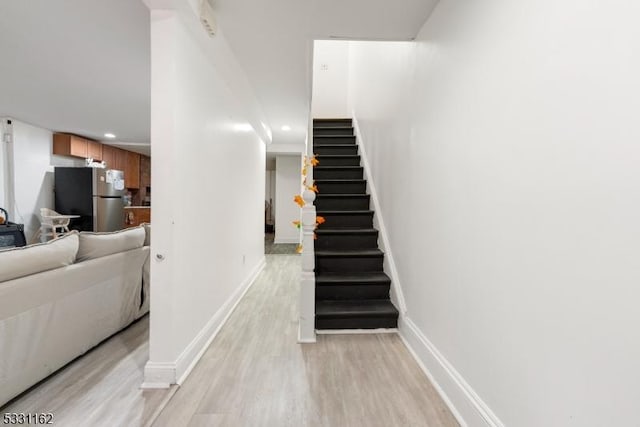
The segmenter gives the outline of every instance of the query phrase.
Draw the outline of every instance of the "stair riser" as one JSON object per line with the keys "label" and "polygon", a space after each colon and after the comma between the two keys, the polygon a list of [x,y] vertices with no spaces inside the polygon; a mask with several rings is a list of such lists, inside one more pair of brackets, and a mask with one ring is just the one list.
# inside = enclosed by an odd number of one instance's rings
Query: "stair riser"
{"label": "stair riser", "polygon": [[366,194],[366,182],[338,182],[334,183],[332,182],[320,183],[316,181],[316,185],[318,189],[320,194]]}
{"label": "stair riser", "polygon": [[352,128],[352,122],[349,118],[348,120],[321,120],[323,121],[315,120],[313,122],[313,128],[339,127]]}
{"label": "stair riser", "polygon": [[328,228],[373,228],[373,215],[363,214],[350,215],[332,214],[320,214],[324,217],[326,222],[321,226]]}
{"label": "stair riser", "polygon": [[318,238],[315,242],[315,248],[323,250],[324,249],[336,250],[345,249],[373,249],[377,248],[377,234],[363,235],[327,235],[319,234]]}
{"label": "stair riser", "polygon": [[324,147],[314,146],[314,153],[318,155],[324,155],[322,154],[331,155],[357,155],[358,149],[356,145],[342,145],[344,146],[330,147]]}
{"label": "stair riser", "polygon": [[361,198],[346,198],[318,197],[315,201],[316,210],[369,210],[369,198],[365,197]]}
{"label": "stair riser", "polygon": [[331,272],[339,272],[343,273],[350,272],[364,272],[383,271],[383,257],[360,257],[356,256],[334,257],[316,256],[316,273]]}
{"label": "stair riser", "polygon": [[348,169],[322,169],[316,168],[313,173],[314,179],[363,179],[363,169],[355,167]]}
{"label": "stair riser", "polygon": [[397,318],[372,318],[368,317],[358,318],[326,318],[316,317],[316,329],[326,330],[329,329],[366,329],[397,328]]}
{"label": "stair riser", "polygon": [[344,157],[340,157],[336,158],[330,157],[317,156],[317,160],[320,162],[319,165],[324,166],[360,166],[360,156]]}
{"label": "stair riser", "polygon": [[332,136],[320,137],[314,136],[313,140],[314,144],[336,144],[355,145],[356,141],[355,136]]}
{"label": "stair riser", "polygon": [[353,136],[353,127],[345,127],[343,128],[336,129],[328,128],[325,129],[321,128],[314,128],[313,133],[314,136],[331,136],[335,135],[342,136]]}
{"label": "stair riser", "polygon": [[316,300],[350,300],[365,299],[369,300],[374,299],[389,299],[389,293],[390,285],[369,285],[347,285],[317,286],[316,291]]}

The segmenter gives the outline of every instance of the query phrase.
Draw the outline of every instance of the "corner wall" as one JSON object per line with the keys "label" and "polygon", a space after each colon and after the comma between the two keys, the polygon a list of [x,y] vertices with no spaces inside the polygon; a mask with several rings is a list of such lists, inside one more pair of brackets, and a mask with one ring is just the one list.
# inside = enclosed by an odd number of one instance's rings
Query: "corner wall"
{"label": "corner wall", "polygon": [[[5,204],[0,206],[10,210],[11,202],[4,198],[9,194],[15,194],[14,207],[14,212],[9,212],[11,222],[21,223],[25,224],[25,236],[28,243],[37,243],[36,236],[40,226],[40,208],[47,208],[54,209],[54,166],[84,166],[84,161],[52,154],[53,135],[52,131],[12,119],[13,177],[6,176],[4,163],[2,174],[6,181],[4,185],[12,186],[12,191],[8,191],[0,200]],[[6,144],[3,144],[3,156],[7,155]]]}
{"label": "corner wall", "polygon": [[637,256],[640,252],[640,129],[636,115],[640,108],[640,56],[638,52],[640,5],[631,2],[533,1],[493,0],[475,3],[441,0],[416,41],[408,44],[352,43],[350,96],[370,165],[384,219],[408,309],[400,330],[468,425],[572,426],[633,425],[637,420],[640,337],[637,326],[640,322],[640,272]]}
{"label": "corner wall", "polygon": [[164,387],[183,380],[264,264],[264,246],[265,144],[251,125],[259,106],[236,93],[247,94],[241,72],[227,73],[237,63],[221,33],[212,39],[206,36],[193,10],[177,8],[173,10],[151,10],[152,115],[151,122],[152,175],[154,195],[151,279],[152,287],[151,312],[150,359],[145,368],[145,387]]}
{"label": "corner wall", "polygon": [[293,201],[294,196],[301,193],[301,175],[302,161],[300,155],[280,155],[276,157],[275,186],[276,199],[275,202],[276,207],[275,212],[275,230],[274,243],[278,244],[283,243],[300,243],[300,230],[293,226],[292,222],[300,219],[300,209]]}

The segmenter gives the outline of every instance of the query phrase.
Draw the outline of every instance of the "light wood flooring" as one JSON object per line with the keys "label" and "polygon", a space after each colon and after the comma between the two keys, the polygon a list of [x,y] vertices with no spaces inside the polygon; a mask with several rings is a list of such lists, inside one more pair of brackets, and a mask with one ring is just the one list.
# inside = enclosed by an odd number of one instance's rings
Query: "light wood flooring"
{"label": "light wood flooring", "polygon": [[317,344],[297,345],[297,316],[300,257],[293,255],[268,255],[265,269],[236,309],[186,381],[177,391],[153,425],[159,427],[168,426],[262,426],[269,427],[292,426],[368,426],[458,426],[454,418],[397,335],[393,334],[365,335],[319,335]]}
{"label": "light wood flooring", "polygon": [[300,257],[296,255],[267,255],[267,265],[183,385],[177,389],[141,391],[143,368],[148,356],[148,318],[143,319],[109,340],[2,408],[0,412],[53,412],[55,426],[144,426],[152,422],[157,427],[244,426],[280,427],[285,426],[364,426],[368,427],[421,426],[457,426],[456,421],[396,334],[365,335],[319,335],[317,344],[297,345],[297,316]]}
{"label": "light wood flooring", "polygon": [[94,427],[133,426],[147,426],[156,417],[159,411],[175,390],[140,390],[139,387],[143,380],[143,368],[148,359],[149,318],[147,316],[107,340],[1,408],[0,413],[53,413],[53,425],[61,427],[90,426]]}

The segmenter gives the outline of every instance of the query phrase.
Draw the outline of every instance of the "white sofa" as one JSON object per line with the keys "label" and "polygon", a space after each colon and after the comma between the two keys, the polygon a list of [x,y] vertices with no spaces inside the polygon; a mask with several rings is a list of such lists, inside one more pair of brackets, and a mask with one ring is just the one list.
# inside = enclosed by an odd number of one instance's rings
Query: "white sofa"
{"label": "white sofa", "polygon": [[0,406],[142,316],[149,311],[149,248],[144,226],[115,233],[70,233],[57,240],[42,244],[0,251]]}

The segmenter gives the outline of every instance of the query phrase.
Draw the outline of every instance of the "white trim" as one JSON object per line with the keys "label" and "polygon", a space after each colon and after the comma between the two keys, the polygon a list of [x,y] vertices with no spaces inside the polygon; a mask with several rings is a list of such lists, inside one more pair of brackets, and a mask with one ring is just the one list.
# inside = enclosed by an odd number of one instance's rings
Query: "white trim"
{"label": "white trim", "polygon": [[300,243],[300,239],[298,238],[275,238],[274,240],[274,244],[298,244]]}
{"label": "white trim", "polygon": [[504,427],[503,423],[448,361],[409,318],[405,316],[402,320],[400,326],[400,336],[406,346],[421,368],[425,373],[456,418],[461,426],[477,426]]}
{"label": "white trim", "polygon": [[356,335],[363,334],[361,335],[374,334],[398,334],[398,328],[380,328],[378,329],[354,329],[316,330],[316,334],[323,335]]}
{"label": "white trim", "polygon": [[175,363],[157,362],[148,361],[144,368],[144,381],[140,387],[142,389],[168,389],[175,380]]}
{"label": "white trim", "polygon": [[391,293],[392,301],[397,304],[401,316],[405,315],[407,311],[405,299],[402,290],[401,284],[391,248],[389,242],[388,232],[384,223],[376,188],[370,172],[371,170],[366,151],[364,141],[361,134],[355,114],[355,112],[352,112],[352,122],[361,158],[364,171],[364,178],[366,179],[371,201],[373,205],[374,215],[374,225],[379,231],[380,249],[385,253],[384,262],[384,269],[391,277]]}
{"label": "white trim", "polygon": [[207,323],[180,355],[175,362],[156,362],[148,361],[144,369],[145,382],[140,387],[146,389],[169,388],[171,384],[182,384],[195,366],[242,299],[266,264],[266,258],[263,256],[254,269],[222,306],[210,319]]}
{"label": "white trim", "polygon": [[266,258],[263,256],[251,273],[231,296],[223,305],[212,317],[207,324],[185,349],[176,361],[176,372],[177,384],[182,384],[212,342],[244,296],[266,264]]}
{"label": "white trim", "polygon": [[312,344],[317,342],[315,337],[311,338],[301,338],[301,329],[300,324],[299,322],[298,329],[298,338],[297,343],[302,344]]}

